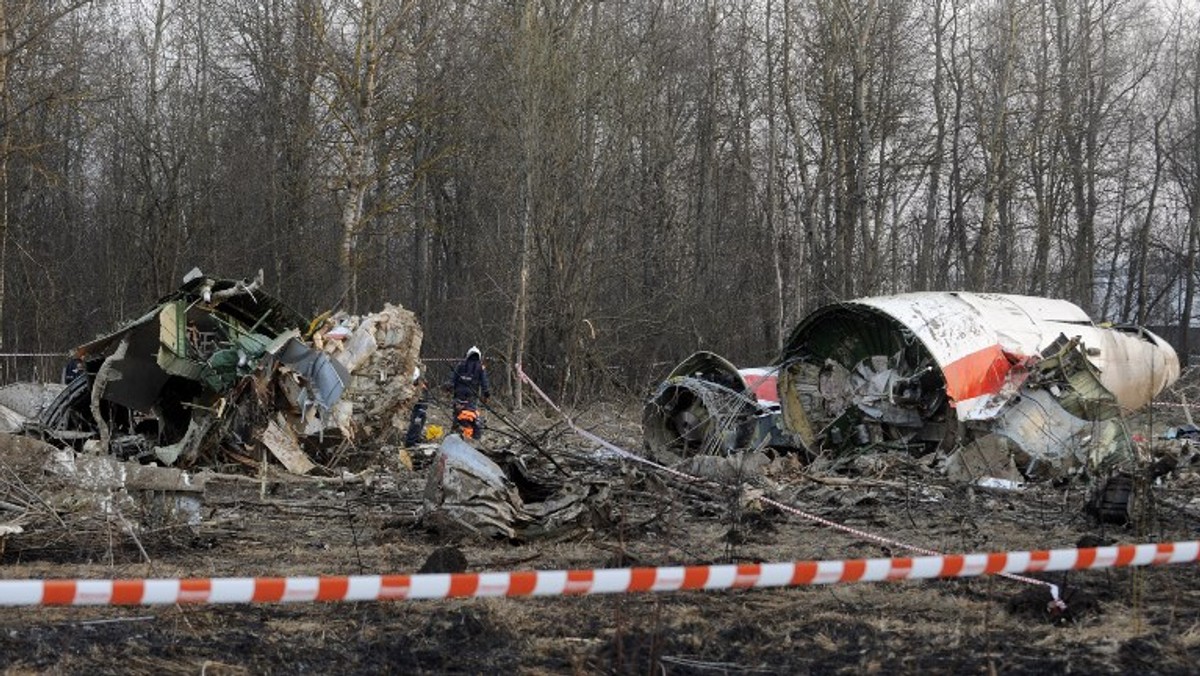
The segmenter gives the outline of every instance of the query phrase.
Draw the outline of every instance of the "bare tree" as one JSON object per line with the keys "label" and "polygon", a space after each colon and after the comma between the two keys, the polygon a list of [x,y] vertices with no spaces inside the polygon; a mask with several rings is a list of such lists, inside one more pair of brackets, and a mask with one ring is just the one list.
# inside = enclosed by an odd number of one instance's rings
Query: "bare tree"
{"label": "bare tree", "polygon": [[[13,130],[15,118],[25,111],[13,106],[14,96],[12,89],[13,64],[23,53],[39,48],[49,32],[60,20],[90,3],[90,0],[74,0],[48,3],[31,0],[0,3],[0,118],[4,124],[0,132],[0,326],[3,326],[7,281],[7,265],[10,234],[9,172],[10,156],[15,152]],[[0,347],[4,346],[4,336],[0,332]]]}
{"label": "bare tree", "polygon": [[1180,23],[1193,38],[1180,50],[1181,68],[1179,73],[1184,105],[1174,129],[1170,161],[1173,177],[1186,210],[1186,227],[1180,254],[1180,273],[1183,279],[1178,318],[1180,355],[1181,361],[1187,364],[1193,349],[1190,337],[1191,329],[1196,318],[1197,275],[1197,258],[1200,253],[1200,47],[1195,40],[1196,30],[1200,28],[1200,15],[1194,14],[1190,17],[1180,19]]}

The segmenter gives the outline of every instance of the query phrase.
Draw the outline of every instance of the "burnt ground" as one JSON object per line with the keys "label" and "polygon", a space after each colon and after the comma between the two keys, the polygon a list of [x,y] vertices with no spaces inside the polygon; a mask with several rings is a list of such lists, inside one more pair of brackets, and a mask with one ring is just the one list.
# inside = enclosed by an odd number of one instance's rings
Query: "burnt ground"
{"label": "burnt ground", "polygon": [[[1045,575],[1063,587],[1069,607],[1065,616],[1048,615],[1046,589],[997,578],[705,593],[417,602],[101,608],[0,608],[0,670],[7,673],[532,673],[738,674],[947,672],[960,673],[1194,673],[1200,661],[1200,565]],[[251,476],[210,482],[201,527],[144,528],[136,539],[113,526],[11,538],[0,562],[1,578],[76,578],[357,574],[419,571],[440,547],[438,558],[478,571],[863,557],[901,554],[777,511],[742,506],[736,495],[667,483],[641,467],[590,457],[590,447],[552,421],[526,417],[519,422],[576,475],[611,483],[611,497],[585,525],[528,542],[446,538],[423,530],[415,521],[428,462],[419,457],[414,472],[401,466],[394,451],[366,452],[367,481],[277,480],[264,487]],[[1079,481],[1006,492],[952,485],[921,463],[895,454],[865,455],[834,474],[807,476],[798,463],[780,462],[760,485],[770,495],[824,517],[920,546],[954,553],[1200,538],[1200,465],[1182,465],[1151,487],[1130,525],[1100,524],[1083,510],[1088,488]],[[635,412],[608,408],[582,412],[598,434],[632,449],[640,448]],[[554,469],[535,453],[526,458],[535,475],[550,479]],[[495,432],[484,446],[529,450]]]}

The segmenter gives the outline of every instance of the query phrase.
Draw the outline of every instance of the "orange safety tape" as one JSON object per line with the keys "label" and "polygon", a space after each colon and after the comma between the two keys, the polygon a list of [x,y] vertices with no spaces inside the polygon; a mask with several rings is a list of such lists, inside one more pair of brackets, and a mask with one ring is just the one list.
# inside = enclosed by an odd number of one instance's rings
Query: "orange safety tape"
{"label": "orange safety tape", "polygon": [[443,574],[332,576],[322,577],[89,580],[0,580],[0,606],[99,605],[146,605],[370,601],[462,598],[547,596],[742,589],[942,578],[1191,563],[1200,560],[1200,541],[1185,541],[1104,547],[932,556],[745,564]]}

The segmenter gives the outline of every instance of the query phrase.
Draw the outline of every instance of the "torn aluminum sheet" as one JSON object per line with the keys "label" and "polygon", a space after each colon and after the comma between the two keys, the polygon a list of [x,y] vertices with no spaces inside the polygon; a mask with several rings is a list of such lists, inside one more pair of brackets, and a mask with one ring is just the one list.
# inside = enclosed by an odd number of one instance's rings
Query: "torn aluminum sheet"
{"label": "torn aluminum sheet", "polygon": [[278,349],[269,349],[279,360],[301,376],[303,381],[312,384],[308,389],[302,389],[296,402],[301,410],[305,410],[314,405],[324,412],[330,411],[338,402],[350,378],[350,374],[345,366],[325,353],[314,349],[302,343],[298,338],[298,331],[293,331],[280,337],[284,339]]}
{"label": "torn aluminum sheet", "polygon": [[489,537],[500,536],[516,538],[518,528],[529,522],[516,486],[495,463],[471,446],[457,435],[448,435],[442,442],[426,482],[421,520],[439,531],[464,531]]}
{"label": "torn aluminum sheet", "polygon": [[490,537],[525,538],[545,537],[591,525],[594,516],[603,517],[610,494],[607,484],[572,482],[557,487],[539,484],[528,476],[518,457],[504,459],[508,472],[457,435],[449,435],[442,440],[438,453],[427,477],[420,519],[426,526],[445,534],[469,534]]}
{"label": "torn aluminum sheet", "polygon": [[778,407],[774,368],[737,369],[728,361],[712,352],[696,352],[676,366],[650,397],[643,409],[643,434],[647,449],[661,461],[672,462],[698,454],[729,454],[735,450],[762,445],[779,446],[795,446],[777,424]]}
{"label": "torn aluminum sheet", "polygon": [[1142,328],[1095,326],[1081,309],[1065,301],[1012,295],[949,292],[907,294],[837,303],[814,311],[793,330],[780,356],[779,391],[784,425],[812,448],[831,450],[882,444],[919,451],[955,449],[946,469],[953,475],[975,482],[985,474],[1009,481],[1044,478],[1121,462],[1131,450],[1120,416],[1143,406],[1179,376],[1179,361],[1171,346]]}

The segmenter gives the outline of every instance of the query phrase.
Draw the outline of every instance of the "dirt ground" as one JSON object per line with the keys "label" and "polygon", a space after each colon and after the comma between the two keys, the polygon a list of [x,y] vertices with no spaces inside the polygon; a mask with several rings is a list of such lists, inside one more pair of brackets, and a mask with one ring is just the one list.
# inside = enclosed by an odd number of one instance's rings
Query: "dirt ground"
{"label": "dirt ground", "polygon": [[[539,599],[110,608],[0,608],[0,668],[5,673],[532,673],[735,674],[849,673],[1194,673],[1200,663],[1200,565],[1045,575],[1062,586],[1069,607],[1065,616],[1050,616],[1046,588],[997,578],[830,586],[792,589]],[[576,477],[611,482],[611,499],[586,525],[549,538],[521,542],[447,538],[425,531],[416,520],[429,461],[420,455],[412,472],[400,465],[396,452],[362,444],[360,461],[371,469],[365,482],[278,480],[264,487],[243,467],[245,478],[209,482],[202,526],[144,529],[135,540],[115,526],[11,542],[0,560],[0,578],[77,578],[417,573],[436,549],[454,545],[471,571],[775,561],[902,555],[779,511],[741,508],[735,494],[697,490],[661,480],[653,471],[597,455],[558,421],[527,414],[513,423],[539,440]],[[1131,526],[1102,525],[1082,510],[1088,488],[1080,482],[1039,485],[1017,492],[955,486],[918,461],[890,454],[858,458],[834,475],[807,475],[799,464],[783,462],[759,486],[773,497],[836,521],[942,552],[972,552],[1200,538],[1200,466],[1179,467],[1154,485]],[[633,450],[641,449],[635,408],[607,406],[580,412],[579,418],[599,435]],[[495,422],[485,448],[524,452],[533,474],[550,480],[554,469]],[[1173,422],[1162,416],[1142,433],[1153,436]]]}

